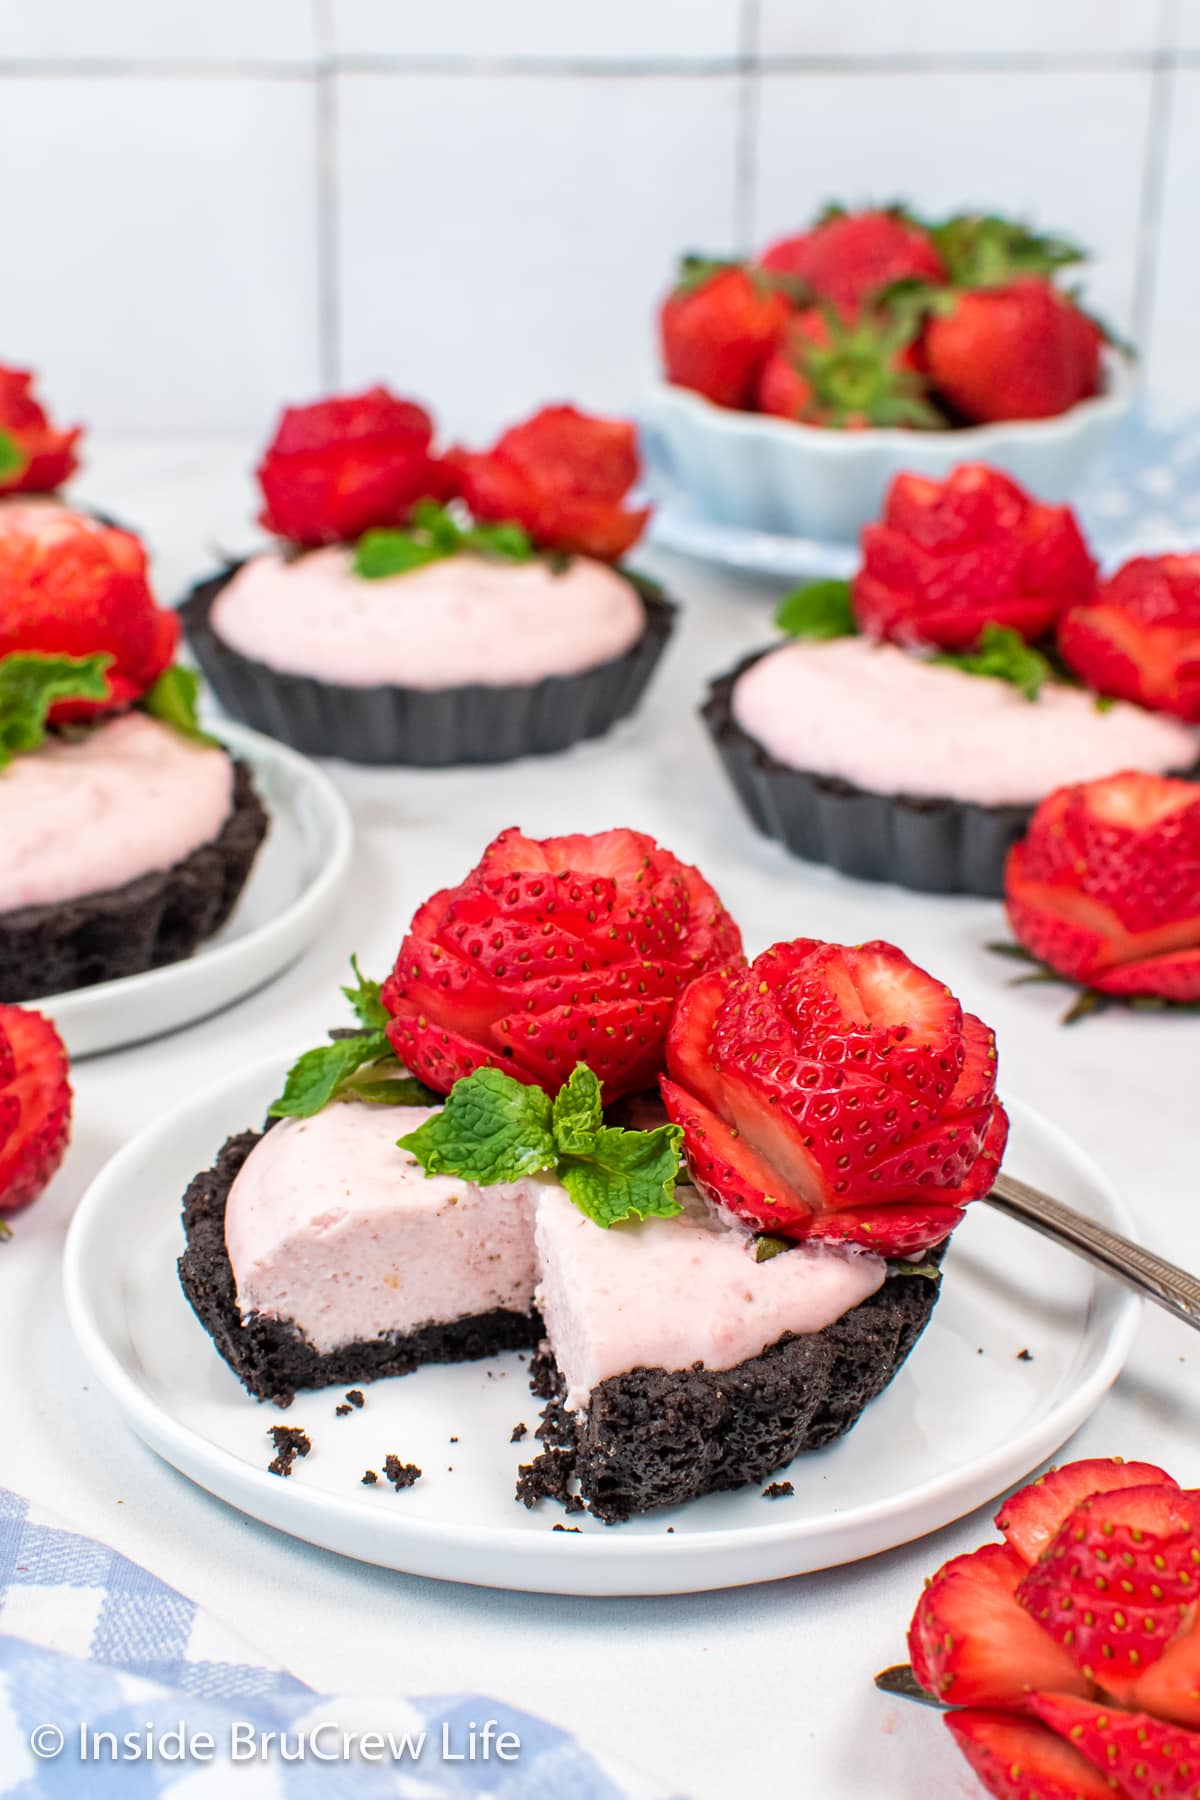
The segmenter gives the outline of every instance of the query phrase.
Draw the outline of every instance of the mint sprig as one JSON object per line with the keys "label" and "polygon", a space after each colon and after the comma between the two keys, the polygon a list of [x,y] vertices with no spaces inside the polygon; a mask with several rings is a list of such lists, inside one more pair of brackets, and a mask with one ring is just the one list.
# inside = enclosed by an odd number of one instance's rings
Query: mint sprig
{"label": "mint sprig", "polygon": [[109,698],[109,685],[106,672],[113,659],[108,653],[77,657],[18,652],[0,659],[0,768],[6,765],[14,755],[34,751],[45,741],[47,716],[55,703],[65,700],[103,701]]}
{"label": "mint sprig", "polygon": [[138,702],[143,710],[189,739],[204,745],[214,745],[219,741],[203,730],[198,717],[199,678],[194,670],[175,663],[162,672]]}
{"label": "mint sprig", "polygon": [[0,427],[0,481],[23,474],[29,463],[30,459],[12,434]]}
{"label": "mint sprig", "polygon": [[604,1125],[599,1082],[588,1066],[580,1062],[553,1102],[544,1092],[492,1068],[480,1068],[455,1084],[442,1110],[400,1141],[429,1174],[453,1174],[482,1185],[510,1182],[541,1172],[554,1172],[576,1206],[602,1229],[631,1220],[675,1216],[684,1210],[673,1194],[681,1163],[682,1130],[672,1124],[641,1132]]}
{"label": "mint sprig", "polygon": [[356,956],[350,959],[356,984],[342,989],[364,1030],[336,1036],[329,1042],[303,1053],[289,1069],[282,1095],[268,1108],[268,1117],[312,1117],[336,1100],[355,1100],[369,1104],[426,1105],[439,1097],[422,1082],[407,1072],[395,1056],[384,1030],[388,1016],[380,998],[380,984],[361,975]]}
{"label": "mint sprig", "polygon": [[364,534],[355,547],[353,571],[363,579],[376,580],[406,573],[466,551],[506,561],[528,562],[536,555],[532,540],[522,527],[512,522],[461,525],[445,508],[431,500],[423,500],[416,505],[411,526],[406,529],[375,528]]}
{"label": "mint sprig", "polygon": [[1013,629],[992,623],[984,626],[976,649],[963,653],[942,653],[931,659],[937,664],[956,667],[964,672],[1003,680],[1018,688],[1028,701],[1036,701],[1042,687],[1054,674],[1051,661]]}
{"label": "mint sprig", "polygon": [[775,613],[775,624],[782,631],[793,637],[817,641],[825,641],[857,634],[851,599],[851,584],[847,581],[830,579],[810,584],[797,589],[785,596]]}

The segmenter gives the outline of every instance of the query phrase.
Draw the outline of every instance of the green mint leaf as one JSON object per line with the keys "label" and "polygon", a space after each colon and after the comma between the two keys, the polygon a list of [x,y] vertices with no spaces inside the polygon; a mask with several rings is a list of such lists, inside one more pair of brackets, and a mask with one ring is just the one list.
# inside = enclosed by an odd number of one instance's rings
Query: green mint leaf
{"label": "green mint leaf", "polygon": [[380,528],[366,532],[354,548],[353,569],[355,574],[369,580],[384,579],[409,572],[439,560],[445,553],[430,543],[404,531]]}
{"label": "green mint leaf", "polygon": [[767,1234],[761,1234],[756,1237],[754,1259],[757,1264],[770,1260],[779,1254],[794,1248],[793,1240]]}
{"label": "green mint leaf", "polygon": [[627,1221],[653,1217],[670,1218],[684,1211],[673,1191],[681,1162],[682,1129],[674,1125],[665,1125],[646,1132],[606,1127],[597,1132],[588,1157],[563,1156],[559,1162],[559,1178],[576,1206],[596,1224],[605,1228]]}
{"label": "green mint leaf", "polygon": [[546,1093],[486,1066],[456,1082],[440,1112],[398,1142],[400,1147],[411,1152],[429,1175],[447,1172],[482,1185],[507,1182],[554,1167],[557,1158],[552,1130],[552,1102]]}
{"label": "green mint leaf", "polygon": [[462,535],[465,546],[482,554],[509,561],[526,562],[533,560],[536,553],[532,540],[524,528],[515,522],[510,521],[492,525],[475,525]]}
{"label": "green mint leaf", "polygon": [[580,1062],[553,1102],[552,1129],[556,1147],[561,1154],[582,1157],[590,1156],[603,1126],[603,1115],[600,1083],[588,1066]]}
{"label": "green mint leaf", "polygon": [[382,1030],[386,1028],[390,1017],[380,998],[381,984],[362,975],[356,955],[352,955],[350,961],[355,980],[355,986],[343,986],[341,991],[350,1004],[359,1022],[369,1030]]}
{"label": "green mint leaf", "polygon": [[29,458],[17,441],[8,431],[0,428],[0,480],[18,477],[23,474],[29,463]]}
{"label": "green mint leaf", "polygon": [[849,582],[840,580],[826,580],[799,588],[786,596],[777,609],[775,623],[779,629],[792,636],[812,640],[829,640],[857,634],[851,602],[851,587]]}
{"label": "green mint leaf", "polygon": [[289,1070],[283,1093],[269,1108],[269,1117],[313,1117],[334,1099],[349,1078],[365,1065],[376,1063],[391,1054],[387,1038],[381,1030],[341,1038],[308,1051],[299,1057]]}
{"label": "green mint leaf", "polygon": [[402,1074],[394,1078],[374,1079],[352,1078],[343,1085],[340,1097],[374,1105],[424,1106],[440,1102],[441,1097],[415,1077]]}
{"label": "green mint leaf", "polygon": [[934,1263],[915,1263],[902,1261],[888,1263],[888,1274],[909,1277],[920,1277],[937,1281],[941,1280],[941,1269]]}
{"label": "green mint leaf", "polygon": [[1015,630],[992,623],[985,626],[976,649],[965,653],[942,653],[932,659],[935,663],[959,668],[963,672],[1004,680],[1015,686],[1030,701],[1036,700],[1044,683],[1053,673],[1051,663],[1042,653],[1024,640]]}
{"label": "green mint leaf", "polygon": [[107,653],[78,658],[30,653],[16,653],[0,659],[0,768],[9,762],[14,754],[35,751],[44,739],[48,712],[57,701],[72,699],[103,701],[109,698],[109,685],[106,672],[113,659]]}
{"label": "green mint leaf", "polygon": [[200,683],[197,672],[176,663],[164,670],[143,696],[140,703],[142,709],[188,738],[201,744],[214,745],[218,741],[201,728],[198,718],[197,705]]}

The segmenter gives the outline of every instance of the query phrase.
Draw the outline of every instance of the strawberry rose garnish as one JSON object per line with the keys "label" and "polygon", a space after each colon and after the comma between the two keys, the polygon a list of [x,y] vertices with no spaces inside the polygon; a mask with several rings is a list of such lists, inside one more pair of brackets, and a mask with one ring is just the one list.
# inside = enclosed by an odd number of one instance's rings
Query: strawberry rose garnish
{"label": "strawberry rose garnish", "polygon": [[1010,852],[1004,876],[1008,917],[1021,946],[1066,979],[1112,996],[1152,996],[1176,1002],[1200,1001],[1200,789],[1192,782],[1136,772],[1055,790],[1036,808],[1027,834]]}
{"label": "strawberry rose garnish", "polygon": [[927,1585],[908,1629],[912,1674],[926,1694],[947,1707],[945,1722],[985,1789],[999,1800],[1151,1800],[1195,1794],[1200,1767],[1200,1682],[1200,1640],[1195,1595],[1200,1549],[1200,1502],[1157,1466],[1116,1460],[1077,1461],[1040,1478],[1004,1504],[995,1520],[1006,1539],[950,1560]]}
{"label": "strawberry rose garnish", "polygon": [[460,480],[462,496],[477,521],[518,523],[538,548],[612,562],[622,557],[639,538],[650,515],[648,508],[628,509],[622,503],[640,474],[635,429],[629,421],[598,418],[564,405],[544,408],[526,421],[505,431],[489,452],[455,451],[450,458]]}
{"label": "strawberry rose garnish", "polygon": [[667,381],[702,394],[719,405],[733,408],[750,407],[759,374],[773,349],[780,343],[791,311],[790,303],[771,274],[743,265],[690,256],[683,260],[677,284],[663,303],[659,315],[660,346]]}
{"label": "strawberry rose garnish", "polygon": [[32,391],[32,373],[0,366],[0,494],[52,492],[60,486],[78,466],[75,446],[82,432],[82,426],[57,431]]}
{"label": "strawberry rose garnish", "polygon": [[59,701],[48,714],[52,723],[90,718],[139,700],[172,661],[180,635],[177,614],[157,606],[148,584],[146,551],[134,535],[57,506],[40,503],[8,505],[0,513],[0,659],[21,653],[55,657],[86,658],[101,654],[108,656],[106,699]]}
{"label": "strawberry rose garnish", "polygon": [[668,1115],[683,1128],[687,1160],[698,1188],[769,1236],[854,1243],[886,1256],[911,1257],[943,1241],[962,1219],[964,1206],[989,1191],[1003,1155],[1009,1125],[997,1095],[994,1033],[961,1006],[947,988],[890,944],[878,941],[851,947],[802,939],[776,945],[744,968],[721,968],[694,981],[679,1001],[667,1040],[668,1077],[660,1082]]}
{"label": "strawberry rose garnish", "polygon": [[627,830],[532,840],[514,828],[500,833],[462,884],[435,894],[416,914],[381,996],[391,1018],[387,1035],[400,1060],[437,1091],[446,1094],[460,1077],[487,1066],[555,1092],[583,1060],[603,1083],[605,1101],[651,1086],[664,1064],[663,1046],[676,997],[692,978],[712,966],[742,961],[740,932],[703,876],[643,834]]}
{"label": "strawberry rose garnish", "polygon": [[1067,606],[1092,599],[1096,570],[1071,509],[1039,503],[1002,472],[984,465],[962,465],[942,482],[909,473],[896,476],[889,490],[882,521],[867,526],[862,535],[863,566],[853,582],[853,606],[858,625],[866,635],[905,644],[963,650],[977,643],[988,624],[1011,628],[1028,641],[1044,636]]}
{"label": "strawberry rose garnish", "polygon": [[1117,697],[1200,724],[1200,554],[1136,557],[1101,584],[1093,598],[1068,609],[1058,621],[1058,645],[1063,658],[1080,679],[1101,694]]}
{"label": "strawberry rose garnish", "polygon": [[303,547],[352,541],[372,528],[405,524],[416,502],[424,498],[446,499],[455,492],[455,482],[445,462],[432,454],[433,422],[422,406],[397,398],[380,385],[358,395],[339,397],[285,410],[256,472],[265,503],[259,521],[268,530]]}
{"label": "strawberry rose garnish", "polygon": [[892,211],[868,210],[852,214],[833,206],[812,230],[775,241],[760,257],[761,267],[793,279],[815,296],[831,301],[840,308],[853,309],[898,280],[915,280],[939,284],[947,274],[932,236],[921,225]]}
{"label": "strawberry rose garnish", "polygon": [[39,1195],[59,1166],[69,1138],[72,1100],[65,1049],[53,1025],[38,1012],[16,1006],[0,1005],[0,1215],[20,1210]]}

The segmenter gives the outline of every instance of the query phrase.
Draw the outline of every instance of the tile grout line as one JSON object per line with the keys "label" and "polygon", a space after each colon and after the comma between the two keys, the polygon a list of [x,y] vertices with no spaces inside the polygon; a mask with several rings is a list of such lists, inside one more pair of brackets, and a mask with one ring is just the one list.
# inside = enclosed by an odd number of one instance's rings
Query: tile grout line
{"label": "tile grout line", "polygon": [[337,176],[338,118],[335,63],[332,53],[332,28],[330,0],[314,0],[318,56],[314,80],[316,142],[315,197],[316,216],[318,360],[320,389],[326,393],[337,392],[341,386],[340,229]]}
{"label": "tile grout line", "polygon": [[1159,12],[1161,48],[1151,77],[1150,114],[1140,194],[1132,320],[1133,340],[1140,354],[1139,385],[1144,391],[1149,357],[1154,302],[1158,286],[1161,224],[1163,214],[1174,96],[1174,73],[1180,61],[1175,52],[1176,0],[1161,0]]}
{"label": "tile grout line", "polygon": [[759,105],[760,91],[759,68],[759,45],[761,0],[741,0],[740,30],[742,70],[738,95],[734,177],[734,209],[733,224],[735,249],[742,255],[749,254],[755,218],[757,193]]}

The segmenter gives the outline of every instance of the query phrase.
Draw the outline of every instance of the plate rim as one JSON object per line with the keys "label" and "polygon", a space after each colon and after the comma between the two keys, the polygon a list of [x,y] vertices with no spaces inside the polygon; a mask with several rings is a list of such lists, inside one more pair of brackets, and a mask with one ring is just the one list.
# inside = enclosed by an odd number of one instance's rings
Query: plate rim
{"label": "plate rim", "polygon": [[[1032,1470],[1080,1427],[1121,1373],[1139,1329],[1144,1304],[1135,1293],[1092,1269],[1093,1284],[1110,1282],[1115,1310],[1105,1330],[1089,1323],[1081,1340],[1090,1349],[1088,1373],[1036,1423],[967,1465],[860,1506],[812,1517],[675,1534],[669,1547],[664,1534],[620,1537],[587,1533],[572,1553],[572,1565],[587,1570],[612,1566],[618,1586],[592,1589],[511,1579],[473,1582],[471,1577],[415,1569],[413,1573],[496,1588],[569,1594],[669,1593],[748,1584],[775,1577],[754,1567],[732,1581],[715,1570],[707,1583],[688,1575],[685,1585],[622,1586],[619,1570],[637,1571],[675,1556],[680,1563],[714,1564],[731,1551],[771,1550],[834,1536],[839,1552],[808,1566],[810,1570],[840,1566],[929,1535],[1003,1492],[1012,1478],[996,1480],[1000,1469]],[[124,1365],[96,1318],[88,1283],[89,1246],[111,1206],[140,1189],[127,1173],[161,1150],[181,1122],[275,1074],[295,1055],[291,1047],[252,1062],[193,1094],[129,1139],[93,1178],[72,1217],[65,1242],[62,1281],[69,1322],[83,1356],[128,1425],[171,1467],[218,1500],[286,1535],[359,1561],[404,1571],[403,1561],[382,1562],[368,1550],[340,1550],[306,1530],[324,1519],[351,1529],[363,1519],[361,1503],[303,1486],[287,1493],[285,1504],[298,1518],[282,1525],[275,1516],[282,1489],[278,1479],[180,1422],[149,1395]],[[397,1535],[430,1549],[442,1545],[523,1558],[537,1542],[526,1528],[407,1517],[398,1523]],[[1006,1092],[1008,1109],[1072,1156],[1101,1193],[1114,1226],[1136,1242],[1137,1231],[1114,1184],[1072,1135],[1025,1101]],[[855,1549],[855,1540],[895,1515],[901,1534],[871,1548]],[[931,1524],[912,1523],[921,1507],[948,1501],[951,1508]],[[244,1495],[262,1496],[262,1508],[247,1506]],[[547,1552],[545,1576],[555,1573]],[[804,1572],[785,1568],[777,1576]]]}

